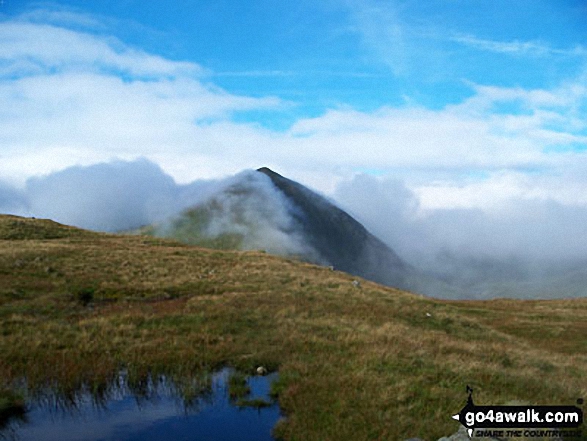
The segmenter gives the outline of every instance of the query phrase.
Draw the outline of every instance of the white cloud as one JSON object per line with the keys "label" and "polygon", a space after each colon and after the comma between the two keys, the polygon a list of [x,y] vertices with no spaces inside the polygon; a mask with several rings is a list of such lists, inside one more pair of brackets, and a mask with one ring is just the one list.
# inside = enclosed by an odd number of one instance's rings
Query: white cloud
{"label": "white cloud", "polygon": [[[284,132],[273,131],[252,123],[235,123],[232,117],[236,111],[283,108],[284,102],[274,97],[256,98],[231,94],[211,84],[205,69],[194,63],[172,61],[127,46],[121,41],[101,34],[69,29],[60,25],[41,23],[43,12],[32,21],[26,18],[3,22],[0,31],[0,58],[4,76],[0,77],[0,177],[21,183],[29,176],[52,173],[72,165],[88,165],[117,158],[129,160],[144,156],[157,163],[180,183],[232,174],[243,169],[267,165],[289,176],[331,193],[337,182],[360,169],[403,177],[429,207],[478,206],[480,198],[474,198],[483,188],[487,205],[505,195],[520,196],[518,176],[535,183],[538,175],[554,176],[563,181],[558,197],[553,190],[547,194],[566,202],[580,181],[579,173],[565,181],[571,167],[580,169],[587,147],[585,108],[587,89],[580,78],[551,89],[530,89],[471,84],[471,97],[459,103],[432,110],[413,104],[364,112],[343,106],[313,118],[300,119]],[[97,26],[90,17],[60,17],[60,23],[73,22],[86,26]],[[365,12],[375,20],[378,9]]]}
{"label": "white cloud", "polygon": [[68,224],[97,230],[108,231],[135,228],[164,218],[178,209],[178,188],[172,178],[164,174],[159,167],[145,160],[140,160],[133,162],[125,162],[117,161],[105,164],[98,164],[86,167],[72,167],[45,177],[28,179],[25,191],[28,206],[32,214],[39,217],[46,217]]}
{"label": "white cloud", "polygon": [[[212,150],[225,147],[214,141],[215,134],[210,134],[210,123],[226,120],[235,112],[262,109],[278,108],[283,103],[275,97],[259,98],[233,95],[205,81],[206,70],[194,63],[173,61],[131,48],[114,38],[48,24],[28,21],[22,18],[3,22],[0,28],[0,154],[3,160],[0,164],[0,176],[23,182],[27,176],[59,170],[75,164],[88,164],[113,158],[131,159],[141,156],[184,156],[188,159],[209,156]],[[80,22],[82,15],[67,19]],[[33,17],[48,15],[41,12]],[[235,172],[230,167],[226,172]]]}
{"label": "white cloud", "polygon": [[28,22],[48,23],[56,25],[80,27],[80,28],[90,30],[107,30],[104,21],[108,19],[105,17],[99,17],[81,13],[71,9],[68,10],[56,5],[52,8],[52,4],[45,4],[43,8],[26,11],[20,15],[20,20]]}
{"label": "white cloud", "polygon": [[116,39],[68,29],[48,24],[19,21],[2,22],[0,29],[0,57],[3,61],[2,73],[16,73],[12,63],[19,63],[25,60],[40,71],[49,72],[66,70],[70,71],[107,70],[130,75],[151,77],[162,76],[174,76],[182,74],[200,75],[205,72],[201,67],[193,63],[172,61],[128,47]]}
{"label": "white cloud", "polygon": [[[505,13],[503,8],[495,7],[482,10],[471,1],[459,8],[452,2],[415,2],[407,0],[345,0],[340,2],[348,13],[350,25],[349,30],[362,44],[371,62],[386,65],[395,78],[402,80],[399,86],[408,88],[416,84],[422,87],[439,86],[452,83],[460,78],[482,78],[493,77],[502,83],[507,80],[512,84],[536,84],[534,77],[558,77],[579,68],[587,62],[587,48],[579,37],[570,32],[564,39],[556,38],[556,43],[530,37],[526,40],[506,37],[502,40],[480,37],[471,33],[470,29],[474,29],[484,35],[493,31],[496,35],[506,29],[517,35],[515,22],[531,17],[520,10]],[[506,22],[485,27],[476,22],[482,15],[484,24],[502,20]],[[553,41],[554,28],[544,34]],[[565,12],[571,16],[577,12],[570,9]],[[569,40],[566,45],[559,40]],[[542,6],[537,3],[536,11]],[[500,65],[504,72],[499,72]],[[539,73],[532,69],[540,69]]]}
{"label": "white cloud", "polygon": [[421,207],[426,210],[462,208],[477,208],[489,212],[497,212],[510,205],[511,201],[553,201],[561,205],[570,206],[587,207],[587,181],[585,175],[587,171],[584,166],[577,164],[575,168],[565,165],[564,173],[559,170],[549,174],[535,174],[516,171],[499,171],[481,179],[471,178],[465,182],[445,181],[432,182],[411,187],[417,196]]}
{"label": "white cloud", "polygon": [[527,56],[535,56],[540,57],[554,55],[566,55],[583,57],[587,55],[587,50],[581,46],[577,46],[571,49],[556,49],[545,43],[540,41],[521,41],[517,40],[509,41],[498,41],[478,38],[472,35],[457,35],[449,38],[449,40],[454,42],[486,51],[505,54]]}
{"label": "white cloud", "polygon": [[[313,155],[314,159],[326,162],[335,161],[339,164],[384,169],[411,168],[442,169],[503,169],[526,167],[549,167],[564,159],[564,155],[544,151],[549,147],[571,144],[587,145],[587,138],[576,124],[567,124],[570,102],[564,108],[543,110],[531,92],[529,98],[518,92],[508,99],[509,90],[503,89],[499,98],[493,98],[482,89],[471,100],[439,110],[411,107],[397,109],[384,108],[372,113],[363,113],[352,110],[334,110],[316,118],[298,121],[290,130],[291,139],[296,141],[302,152]],[[527,113],[493,113],[492,104],[520,99],[524,101]]]}
{"label": "white cloud", "polygon": [[360,2],[350,1],[346,3],[350,10],[354,29],[361,37],[365,45],[369,48],[391,68],[395,75],[402,76],[411,71],[413,59],[411,55],[413,47],[411,47],[412,35],[406,35],[410,30],[400,18],[397,10],[391,2],[383,5],[372,2]]}

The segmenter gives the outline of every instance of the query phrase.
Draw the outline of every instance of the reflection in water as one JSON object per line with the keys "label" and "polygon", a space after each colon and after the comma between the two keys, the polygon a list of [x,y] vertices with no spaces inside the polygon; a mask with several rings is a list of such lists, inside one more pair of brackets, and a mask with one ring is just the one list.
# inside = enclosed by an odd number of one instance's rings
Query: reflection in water
{"label": "reflection in water", "polygon": [[[276,403],[264,408],[237,407],[229,398],[227,387],[230,370],[225,369],[207,379],[194,380],[179,387],[164,378],[131,381],[122,374],[107,390],[81,392],[67,395],[51,393],[39,394],[27,407],[25,419],[16,419],[0,432],[0,438],[42,441],[56,440],[63,441],[86,440],[90,441],[115,440],[119,441],[158,440],[270,441],[272,428],[279,418],[279,409]],[[269,400],[269,388],[277,373],[266,376],[250,377],[247,381],[251,391],[249,398]]]}

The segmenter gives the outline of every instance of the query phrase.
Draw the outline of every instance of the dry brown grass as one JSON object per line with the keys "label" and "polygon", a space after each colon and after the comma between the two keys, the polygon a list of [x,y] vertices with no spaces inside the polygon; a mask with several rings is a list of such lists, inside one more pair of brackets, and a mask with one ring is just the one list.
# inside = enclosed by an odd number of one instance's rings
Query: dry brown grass
{"label": "dry brown grass", "polygon": [[9,231],[16,218],[0,217],[0,245],[0,390],[10,388],[14,380],[25,376],[32,387],[49,384],[68,391],[84,383],[99,386],[107,383],[122,366],[137,378],[150,373],[164,373],[179,380],[227,365],[251,372],[257,364],[280,370],[279,402],[288,418],[277,427],[278,435],[290,440],[403,439],[415,436],[432,440],[455,431],[457,425],[450,417],[464,405],[466,384],[473,386],[478,404],[501,404],[517,400],[535,404],[573,404],[577,398],[587,396],[587,300],[454,302],[439,301],[362,281],[359,289],[352,284],[354,277],[320,267],[253,252],[218,252],[151,238],[97,234],[57,226],[47,221],[15,220],[28,223],[15,240]]}

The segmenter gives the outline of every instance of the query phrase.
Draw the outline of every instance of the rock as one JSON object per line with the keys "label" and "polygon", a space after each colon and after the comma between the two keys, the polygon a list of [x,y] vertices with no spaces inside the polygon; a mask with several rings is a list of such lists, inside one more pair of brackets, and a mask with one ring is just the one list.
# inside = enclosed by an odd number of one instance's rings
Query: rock
{"label": "rock", "polygon": [[[438,440],[439,441],[470,441],[470,439],[468,435],[467,430],[464,426],[460,426],[459,430],[453,434],[448,437],[443,437]],[[491,441],[488,438],[487,441]]]}
{"label": "rock", "polygon": [[485,437],[481,438],[473,436],[474,437],[469,438],[467,430],[464,426],[460,426],[459,430],[453,434],[447,437],[442,437],[437,441],[474,441],[478,440],[487,441],[503,441],[498,439],[494,438]]}
{"label": "rock", "polygon": [[353,286],[357,288],[360,288],[361,285],[359,281],[357,280],[353,280],[352,283]]}

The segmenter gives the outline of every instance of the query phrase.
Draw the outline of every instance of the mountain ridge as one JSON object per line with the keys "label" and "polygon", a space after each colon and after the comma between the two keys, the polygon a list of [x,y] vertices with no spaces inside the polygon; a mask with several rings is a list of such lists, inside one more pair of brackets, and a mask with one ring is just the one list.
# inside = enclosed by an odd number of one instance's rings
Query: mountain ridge
{"label": "mountain ridge", "polygon": [[395,252],[372,234],[359,222],[349,214],[332,203],[322,196],[295,181],[288,179],[266,167],[262,167],[256,170],[269,177],[273,183],[299,210],[292,215],[297,218],[309,240],[310,244],[336,268],[385,285],[406,288],[406,278],[408,267]]}

